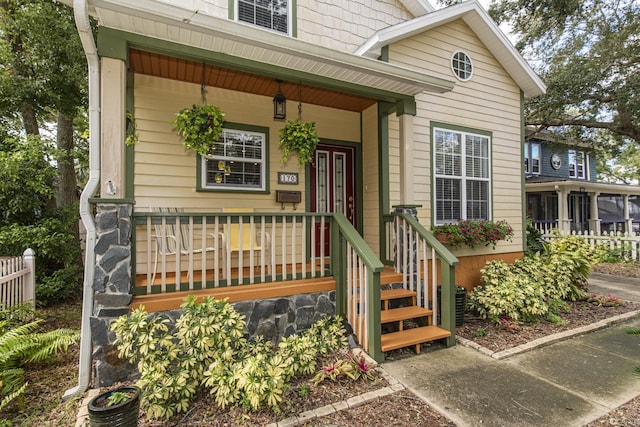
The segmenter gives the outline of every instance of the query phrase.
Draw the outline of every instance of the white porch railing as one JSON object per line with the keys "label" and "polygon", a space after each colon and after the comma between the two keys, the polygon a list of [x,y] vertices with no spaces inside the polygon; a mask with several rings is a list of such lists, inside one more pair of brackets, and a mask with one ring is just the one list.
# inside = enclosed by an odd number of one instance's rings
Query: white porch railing
{"label": "white porch railing", "polygon": [[35,307],[35,255],[33,249],[26,249],[22,256],[12,257],[0,257],[0,304],[3,309],[17,306],[27,303]]}
{"label": "white porch railing", "polygon": [[135,250],[136,294],[144,294],[205,289],[228,286],[320,277],[331,275],[329,258],[331,215],[308,213],[280,214],[266,213],[184,213],[174,212],[134,212],[135,228]]}
{"label": "white porch railing", "polygon": [[640,237],[635,234],[631,235],[627,233],[617,233],[613,232],[609,233],[596,234],[593,231],[589,232],[585,231],[581,232],[574,231],[569,233],[567,232],[556,234],[551,233],[543,234],[543,239],[547,241],[551,241],[559,236],[566,235],[572,235],[582,237],[590,244],[596,246],[603,246],[614,252],[620,253],[620,256],[628,260],[640,261]]}
{"label": "white porch railing", "polygon": [[[384,216],[385,229],[384,262],[393,264],[395,271],[403,273],[403,288],[417,292],[417,303],[420,307],[433,310],[433,325],[437,325],[437,319],[441,317],[441,327],[451,332],[451,340],[455,342],[455,267],[458,263],[458,259],[412,216],[402,213],[395,213]],[[438,304],[437,287],[441,285],[443,304]],[[439,306],[443,307],[443,312],[448,312],[449,316],[438,316]],[[449,307],[449,311],[445,311],[444,307]]]}

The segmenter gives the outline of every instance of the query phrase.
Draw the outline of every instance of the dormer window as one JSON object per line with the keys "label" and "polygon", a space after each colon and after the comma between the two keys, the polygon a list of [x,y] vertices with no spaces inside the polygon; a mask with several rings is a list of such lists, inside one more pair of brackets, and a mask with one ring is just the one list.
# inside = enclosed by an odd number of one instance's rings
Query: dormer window
{"label": "dormer window", "polygon": [[290,26],[289,22],[290,12],[290,4],[292,0],[237,0],[237,20],[279,32],[280,33],[289,34],[289,30]]}

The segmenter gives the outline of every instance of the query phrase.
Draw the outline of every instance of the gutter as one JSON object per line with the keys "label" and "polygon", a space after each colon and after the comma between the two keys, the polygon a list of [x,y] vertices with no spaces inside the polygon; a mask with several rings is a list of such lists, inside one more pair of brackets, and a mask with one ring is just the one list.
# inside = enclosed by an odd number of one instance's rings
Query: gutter
{"label": "gutter", "polygon": [[93,285],[95,269],[95,257],[96,229],[89,201],[96,193],[99,185],[100,173],[100,116],[99,112],[100,96],[100,70],[97,50],[90,25],[87,0],[73,0],[74,15],[77,29],[84,49],[88,64],[89,114],[89,179],[80,198],[80,216],[86,229],[86,241],[81,331],[79,364],[78,385],[66,391],[63,396],[64,400],[79,396],[87,390],[91,377],[92,349],[90,319],[93,308]]}

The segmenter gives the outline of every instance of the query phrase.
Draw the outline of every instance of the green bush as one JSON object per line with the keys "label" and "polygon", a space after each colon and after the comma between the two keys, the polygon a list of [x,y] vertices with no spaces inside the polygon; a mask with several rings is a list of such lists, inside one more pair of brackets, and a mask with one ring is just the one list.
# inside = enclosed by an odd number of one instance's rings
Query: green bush
{"label": "green bush", "polygon": [[26,391],[28,385],[24,380],[24,366],[28,363],[47,360],[51,356],[61,351],[66,351],[69,345],[76,343],[80,336],[79,332],[68,329],[59,329],[42,333],[35,332],[42,320],[31,321],[23,323],[25,313],[33,313],[27,309],[2,310],[0,317],[0,358],[0,411],[12,402],[22,396]]}
{"label": "green bush", "polygon": [[189,296],[182,305],[183,312],[172,331],[167,326],[169,320],[158,315],[148,315],[142,306],[129,315],[118,318],[113,324],[119,356],[137,364],[141,377],[137,384],[143,390],[143,404],[150,419],[167,419],[177,413],[186,411],[194,394],[204,386],[214,397],[216,404],[222,407],[241,405],[254,410],[267,406],[276,410],[289,380],[297,375],[314,373],[317,355],[327,353],[345,345],[344,329],[340,318],[326,318],[319,321],[303,334],[282,339],[277,349],[271,344],[262,340],[248,341],[244,336],[245,322],[243,316],[237,313],[229,303],[208,297],[199,304],[195,304],[195,297]]}
{"label": "green bush", "polygon": [[543,234],[539,230],[533,226],[531,218],[527,218],[526,223],[526,255],[532,255],[539,252],[544,250],[546,244],[543,238]]}
{"label": "green bush", "polygon": [[52,216],[40,219],[36,224],[30,225],[11,224],[0,228],[0,256],[15,256],[20,255],[28,248],[33,248],[36,258],[36,301],[39,306],[47,306],[64,300],[81,290],[83,267],[79,262],[81,258],[80,247],[76,237],[71,231],[72,227],[78,220],[77,206],[72,208],[50,212]]}
{"label": "green bush", "polygon": [[558,239],[546,246],[544,251],[529,255],[510,264],[497,259],[489,263],[481,270],[481,283],[469,296],[469,306],[484,318],[489,318],[496,322],[502,317],[517,321],[531,321],[544,318],[549,313],[557,315],[562,300],[576,300],[586,298],[585,286],[591,267],[597,260],[597,251],[579,237],[567,236]]}

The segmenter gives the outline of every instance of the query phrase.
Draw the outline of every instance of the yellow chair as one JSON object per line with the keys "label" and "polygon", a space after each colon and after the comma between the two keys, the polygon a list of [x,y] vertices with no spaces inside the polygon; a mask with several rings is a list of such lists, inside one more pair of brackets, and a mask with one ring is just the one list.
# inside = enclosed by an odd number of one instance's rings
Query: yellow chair
{"label": "yellow chair", "polygon": [[[238,252],[239,262],[239,267],[243,264],[241,259],[246,251],[258,252],[265,251],[265,266],[269,266],[268,257],[268,252],[270,245],[270,234],[260,230],[260,223],[253,223],[254,233],[251,232],[251,224],[247,221],[243,221],[242,225],[238,223],[225,224],[222,236],[222,244],[225,249],[223,253],[223,262],[227,269],[228,274],[230,271],[230,264],[227,264],[226,256],[230,255],[234,252]],[[223,213],[253,213],[255,209],[249,208],[224,208]]]}

